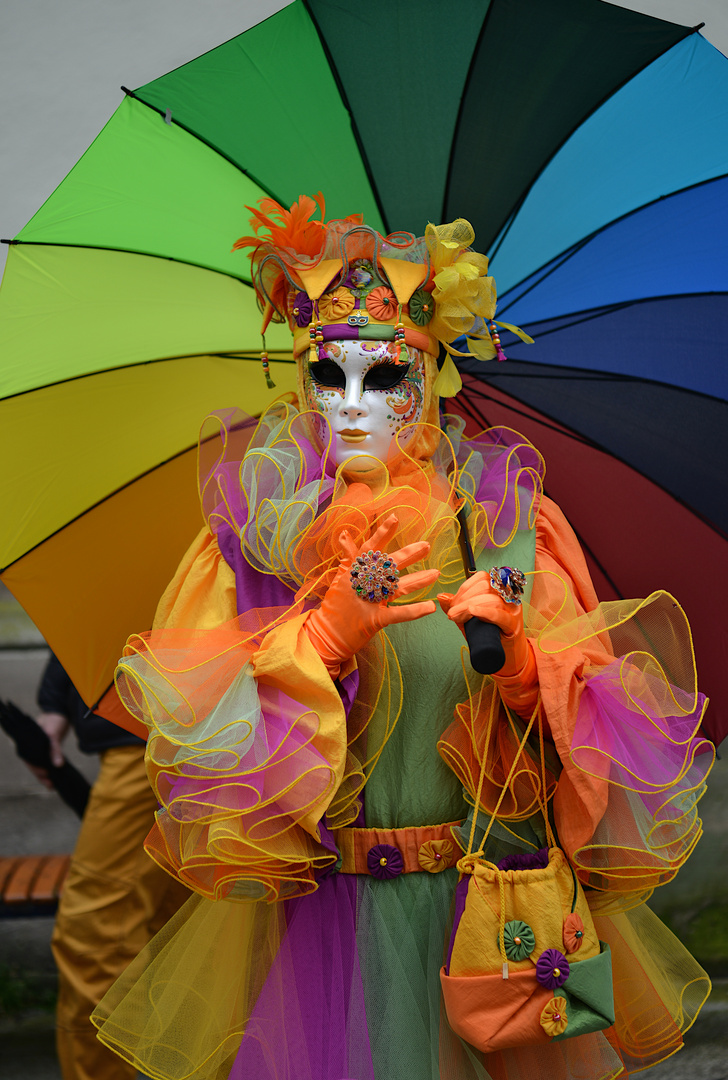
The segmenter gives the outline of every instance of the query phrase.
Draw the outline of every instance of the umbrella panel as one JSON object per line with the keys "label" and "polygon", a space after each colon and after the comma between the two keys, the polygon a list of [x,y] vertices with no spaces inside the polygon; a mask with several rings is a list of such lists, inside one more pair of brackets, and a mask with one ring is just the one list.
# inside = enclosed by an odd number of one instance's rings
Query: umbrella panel
{"label": "umbrella panel", "polygon": [[17,237],[23,243],[65,244],[116,249],[171,258],[250,281],[250,263],[243,253],[231,251],[234,242],[247,225],[246,204],[253,205],[266,193],[220,155],[178,125],[168,124],[158,113],[132,98],[126,98],[91,146]]}
{"label": "umbrella panel", "polygon": [[[619,350],[621,341],[630,340],[632,349],[639,355],[643,332],[649,339],[651,326],[641,326],[633,307],[620,313],[631,317],[629,335],[625,323],[615,319],[625,333],[621,334],[607,315],[596,323],[604,333],[596,334],[594,325],[580,324],[551,336],[541,334],[532,350],[540,357],[553,355],[554,365],[519,362],[511,359],[500,364],[483,365],[471,360],[462,366],[478,382],[470,383],[472,393],[499,392],[583,437],[653,481],[721,532],[728,535],[728,511],[723,494],[725,487],[725,463],[728,458],[728,402],[671,386],[631,377],[558,365],[563,356],[590,356],[590,345],[600,340],[602,351]],[[675,325],[677,342],[681,333],[689,335],[691,322],[680,327],[679,318],[689,304],[672,311],[672,305],[661,305],[665,318],[663,330]]]}
{"label": "umbrella panel", "polygon": [[[538,177],[493,256],[493,269],[502,292],[511,288],[533,271],[611,222],[659,198],[728,173],[728,114],[724,107],[728,89],[728,66],[726,58],[696,34],[675,46],[603,104],[575,131]],[[675,270],[679,274],[679,251]]]}
{"label": "umbrella panel", "polygon": [[114,669],[129,634],[150,629],[157,601],[174,574],[178,564],[203,523],[197,494],[196,473],[197,448],[193,448],[123,489],[68,525],[6,569],[1,578],[39,627],[52,650],[59,655],[71,679],[88,705],[95,704],[112,682]]}
{"label": "umbrella panel", "polygon": [[[169,108],[172,119],[227,158],[269,194],[289,205],[303,192],[314,194],[321,186],[323,177],[327,177],[327,215],[333,217],[362,212],[368,222],[379,229],[382,221],[357,144],[351,120],[319,38],[303,3],[294,3],[243,34],[135,91],[137,97],[164,115]],[[358,48],[347,51],[346,62],[359,67],[363,81],[369,86],[380,77]],[[349,43],[355,44],[360,11],[350,23]],[[244,213],[241,199],[241,229]]]}
{"label": "umbrella panel", "polygon": [[[13,245],[0,292],[0,355],[4,356],[0,376],[0,396],[5,397],[86,374],[166,358],[196,354],[250,352],[259,353],[261,318],[252,289],[234,278],[170,260],[117,251],[45,245]],[[265,336],[269,349],[290,354],[292,340],[286,326],[273,324]]]}
{"label": "umbrella panel", "polygon": [[0,496],[5,514],[0,551],[0,568],[6,567],[118,489],[194,445],[201,421],[207,413],[235,402],[252,414],[260,413],[275,395],[296,389],[296,365],[272,359],[270,364],[277,391],[267,390],[259,359],[213,356],[193,356],[147,364],[139,364],[60,383],[11,398],[3,404],[3,424],[0,433],[0,454],[14,461],[14,469],[0,475]]}

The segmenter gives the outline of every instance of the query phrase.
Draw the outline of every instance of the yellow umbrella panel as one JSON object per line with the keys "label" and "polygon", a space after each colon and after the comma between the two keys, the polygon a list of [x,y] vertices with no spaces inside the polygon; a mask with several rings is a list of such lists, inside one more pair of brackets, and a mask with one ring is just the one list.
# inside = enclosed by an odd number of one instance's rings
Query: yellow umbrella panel
{"label": "yellow umbrella panel", "polygon": [[[196,445],[199,428],[209,412],[235,405],[256,416],[280,393],[296,389],[288,330],[274,327],[269,335],[271,372],[277,389],[268,391],[258,358],[260,317],[248,285],[224,275],[166,260],[118,252],[41,246],[12,248],[11,255],[25,273],[7,279],[0,294],[1,379],[6,396],[0,404],[0,453],[7,466],[0,476],[0,564],[3,579],[54,649],[87,703],[94,706],[111,684],[114,667],[129,634],[149,629],[157,601],[202,522],[196,483]],[[214,346],[196,355],[180,354],[182,342]],[[63,281],[68,304],[60,303],[50,280]],[[63,362],[68,373],[64,379],[52,380]],[[108,302],[113,279],[116,283],[116,304]],[[111,260],[130,271],[119,275]]]}

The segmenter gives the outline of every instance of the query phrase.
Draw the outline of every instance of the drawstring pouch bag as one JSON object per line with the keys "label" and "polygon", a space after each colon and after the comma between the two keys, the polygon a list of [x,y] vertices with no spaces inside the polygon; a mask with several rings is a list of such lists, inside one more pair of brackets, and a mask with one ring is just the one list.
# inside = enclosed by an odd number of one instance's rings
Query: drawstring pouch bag
{"label": "drawstring pouch bag", "polygon": [[[610,947],[599,941],[584,893],[566,856],[555,843],[546,805],[546,775],[539,699],[478,850],[472,850],[490,737],[485,744],[468,849],[457,865],[461,875],[456,893],[455,917],[446,964],[441,970],[441,982],[448,1021],[454,1032],[476,1048],[486,1053],[524,1045],[538,1045],[604,1029],[615,1023]],[[549,846],[536,853],[510,856],[496,865],[483,857],[488,835],[538,714],[541,754],[542,786],[539,798]],[[494,693],[489,724],[491,731],[498,698]]]}

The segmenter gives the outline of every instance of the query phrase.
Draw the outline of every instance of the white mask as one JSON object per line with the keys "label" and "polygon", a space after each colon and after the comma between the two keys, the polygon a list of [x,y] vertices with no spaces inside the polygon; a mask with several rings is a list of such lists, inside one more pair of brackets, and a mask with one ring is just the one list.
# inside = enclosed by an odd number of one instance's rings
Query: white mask
{"label": "white mask", "polygon": [[[306,407],[325,416],[332,430],[332,455],[337,466],[347,461],[354,471],[372,469],[372,458],[384,463],[395,446],[395,437],[405,425],[416,424],[422,417],[425,380],[424,357],[419,350],[406,346],[409,364],[395,364],[398,347],[391,342],[373,341],[326,342],[319,350],[319,361],[312,366],[305,358],[303,378]],[[405,445],[414,433],[414,428],[403,432],[396,445]]]}

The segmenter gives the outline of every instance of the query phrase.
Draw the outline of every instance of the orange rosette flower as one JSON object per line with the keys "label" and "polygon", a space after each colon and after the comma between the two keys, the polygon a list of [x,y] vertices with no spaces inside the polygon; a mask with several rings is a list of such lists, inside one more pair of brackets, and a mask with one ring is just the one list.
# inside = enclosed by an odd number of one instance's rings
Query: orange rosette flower
{"label": "orange rosette flower", "polygon": [[386,322],[393,321],[396,317],[398,309],[397,299],[393,291],[385,286],[379,286],[373,290],[366,298],[366,306],[368,311],[373,318],[379,322]]}
{"label": "orange rosette flower", "polygon": [[541,1013],[540,1020],[541,1025],[548,1036],[552,1038],[557,1035],[561,1035],[566,1029],[568,1023],[566,998],[561,997],[554,997],[544,1007]]}
{"label": "orange rosette flower", "polygon": [[426,841],[421,845],[418,852],[418,861],[421,868],[429,873],[438,873],[448,868],[453,852],[453,844],[447,839]]}
{"label": "orange rosette flower", "polygon": [[340,287],[322,296],[318,303],[320,316],[329,323],[334,323],[346,318],[354,308],[355,301],[353,295],[348,289]]}
{"label": "orange rosette flower", "polygon": [[563,929],[563,940],[566,952],[571,953],[578,951],[582,945],[584,934],[584,925],[582,920],[578,913],[573,912],[565,918]]}

